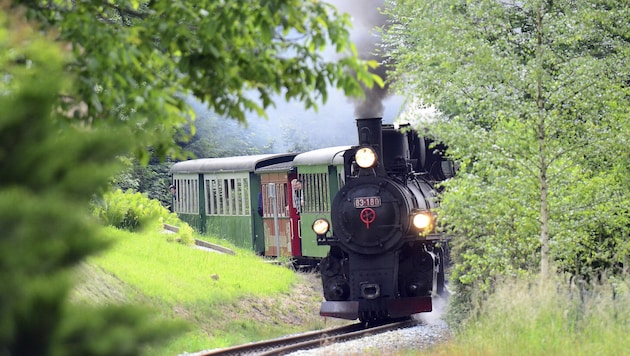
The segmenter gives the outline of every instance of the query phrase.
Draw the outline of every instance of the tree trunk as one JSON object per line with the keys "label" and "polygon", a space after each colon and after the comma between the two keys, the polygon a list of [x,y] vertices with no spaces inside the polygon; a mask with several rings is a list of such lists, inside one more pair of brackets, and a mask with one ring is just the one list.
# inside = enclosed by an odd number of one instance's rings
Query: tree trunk
{"label": "tree trunk", "polygon": [[[546,135],[545,120],[546,116],[545,109],[545,101],[542,74],[539,74],[537,81],[537,98],[538,121],[537,132],[539,148],[539,177],[540,199],[540,217],[541,231],[540,236],[541,250],[540,271],[542,280],[545,281],[549,274],[549,232],[548,225],[549,221],[548,206],[548,189],[547,172],[548,166],[546,154]],[[544,37],[542,22],[543,20],[542,11],[543,13],[542,4],[539,5],[536,22],[538,39],[537,59],[540,63],[538,69],[540,73],[543,73],[542,66],[542,60],[544,52],[543,36]]]}
{"label": "tree trunk", "polygon": [[541,253],[540,268],[541,278],[546,279],[549,273],[549,238],[548,225],[549,221],[548,206],[548,193],[546,160],[543,149],[544,145],[544,139],[539,141],[540,149],[540,211],[541,235],[540,233]]}

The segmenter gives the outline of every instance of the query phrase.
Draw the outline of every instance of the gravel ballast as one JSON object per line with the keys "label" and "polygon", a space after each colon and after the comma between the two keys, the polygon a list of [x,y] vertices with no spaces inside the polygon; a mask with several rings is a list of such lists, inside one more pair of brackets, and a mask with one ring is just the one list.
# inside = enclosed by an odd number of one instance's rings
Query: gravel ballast
{"label": "gravel ballast", "polygon": [[450,339],[450,330],[445,322],[440,319],[428,322],[423,320],[422,324],[413,327],[387,332],[377,335],[365,337],[360,339],[323,346],[317,349],[300,351],[289,354],[291,356],[357,355],[385,355],[403,351],[424,350],[432,346]]}

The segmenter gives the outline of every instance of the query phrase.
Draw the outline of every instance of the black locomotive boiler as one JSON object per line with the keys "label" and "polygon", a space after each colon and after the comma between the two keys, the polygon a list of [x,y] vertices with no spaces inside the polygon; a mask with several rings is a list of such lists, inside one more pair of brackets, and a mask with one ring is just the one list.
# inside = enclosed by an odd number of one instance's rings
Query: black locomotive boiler
{"label": "black locomotive boiler", "polygon": [[434,183],[452,176],[452,164],[442,158],[438,151],[411,129],[401,130],[393,125],[383,125],[381,118],[357,118],[359,144],[344,152],[345,183],[334,198],[331,210],[332,225],[325,219],[318,219],[312,224],[319,245],[330,245],[329,254],[319,263],[325,301],[321,305],[320,315],[367,322],[404,318],[413,314],[432,311],[432,297],[443,293],[448,252],[447,239],[435,231],[435,218],[433,210],[438,205]]}

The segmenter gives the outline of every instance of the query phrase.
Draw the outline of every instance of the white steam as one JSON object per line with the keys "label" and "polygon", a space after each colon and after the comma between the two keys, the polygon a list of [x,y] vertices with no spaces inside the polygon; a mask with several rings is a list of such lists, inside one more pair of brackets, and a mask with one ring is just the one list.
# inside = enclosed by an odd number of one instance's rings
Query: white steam
{"label": "white steam", "polygon": [[415,314],[412,317],[413,319],[424,323],[428,325],[435,325],[444,324],[443,316],[445,315],[447,309],[448,299],[445,297],[433,297],[432,304],[433,302],[433,308],[432,312]]}

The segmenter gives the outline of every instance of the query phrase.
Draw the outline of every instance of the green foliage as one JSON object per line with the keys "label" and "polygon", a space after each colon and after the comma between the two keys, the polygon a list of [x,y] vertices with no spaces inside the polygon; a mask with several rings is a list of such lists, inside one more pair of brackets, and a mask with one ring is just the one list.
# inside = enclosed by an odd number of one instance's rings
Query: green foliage
{"label": "green foliage", "polygon": [[124,191],[131,190],[139,192],[146,193],[149,198],[160,201],[163,206],[169,208],[172,204],[172,195],[169,188],[171,181],[169,170],[173,163],[168,159],[162,162],[154,157],[150,159],[148,164],[144,165],[139,162],[136,158],[131,157],[124,159],[126,168],[113,178],[113,186]]}
{"label": "green foliage", "polygon": [[[375,62],[367,63],[359,60],[355,49],[349,40],[349,17],[339,14],[329,3],[315,0],[274,0],[262,2],[255,0],[232,2],[208,0],[199,1],[163,0],[144,2],[121,1],[107,2],[96,0],[82,1],[81,7],[62,1],[47,2],[14,0],[15,4],[26,6],[28,18],[36,20],[46,29],[58,31],[57,39],[71,49],[72,58],[66,69],[66,75],[80,79],[75,90],[66,92],[65,99],[61,104],[69,108],[80,104],[81,110],[75,111],[77,120],[92,125],[123,126],[134,134],[136,147],[145,164],[148,159],[144,148],[150,144],[159,158],[175,149],[172,138],[177,130],[180,134],[193,114],[183,97],[189,93],[208,105],[219,115],[244,121],[246,112],[254,112],[261,116],[265,115],[264,109],[274,105],[274,96],[300,100],[308,109],[327,99],[329,85],[341,89],[348,95],[362,95],[361,87],[355,77],[369,85],[382,84],[381,79],[367,71]],[[346,57],[328,61],[324,55],[324,48],[331,48]]]}
{"label": "green foliage", "polygon": [[95,192],[106,187],[110,177],[119,167],[116,156],[128,149],[130,140],[126,134],[117,130],[99,130],[68,124],[66,116],[55,105],[60,91],[70,89],[62,71],[63,54],[58,47],[50,45],[50,40],[21,20],[20,14],[3,7],[0,18],[0,144],[0,251],[0,355],[54,355],[83,354],[89,355],[136,354],[151,342],[162,341],[174,331],[175,324],[147,323],[140,318],[140,311],[129,307],[85,308],[69,304],[66,299],[71,283],[68,272],[87,256],[103,249],[107,244],[98,227],[87,213],[89,202]]}
{"label": "green foliage", "polygon": [[123,191],[119,189],[104,194],[102,199],[95,203],[93,207],[93,213],[103,224],[130,231],[132,232],[146,230],[152,230],[157,231],[162,230],[164,224],[174,225],[180,228],[178,232],[169,238],[175,239],[185,244],[194,244],[193,230],[189,225],[179,220],[176,214],[168,211],[159,201],[148,198],[146,193],[135,192],[131,190]]}
{"label": "green foliage", "polygon": [[446,183],[440,213],[446,229],[456,236],[452,282],[458,293],[457,298],[471,304],[475,288],[490,292],[496,277],[535,273],[551,258],[559,268],[587,279],[596,274],[612,274],[627,270],[628,261],[619,251],[627,251],[630,217],[627,206],[630,198],[627,174],[629,169],[628,138],[630,134],[630,91],[627,60],[630,50],[630,24],[622,20],[630,15],[628,1],[539,1],[505,2],[489,0],[475,1],[388,1],[388,11],[395,21],[384,36],[388,51],[397,65],[393,77],[400,80],[393,85],[401,90],[436,106],[439,112],[434,121],[420,128],[448,146],[450,155],[462,165],[458,176]]}

